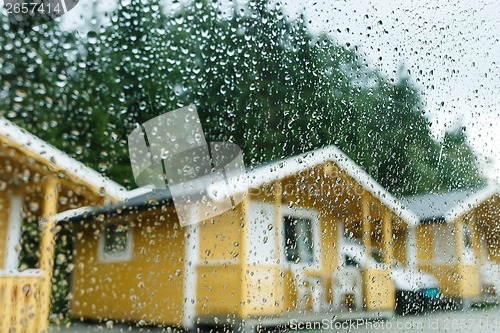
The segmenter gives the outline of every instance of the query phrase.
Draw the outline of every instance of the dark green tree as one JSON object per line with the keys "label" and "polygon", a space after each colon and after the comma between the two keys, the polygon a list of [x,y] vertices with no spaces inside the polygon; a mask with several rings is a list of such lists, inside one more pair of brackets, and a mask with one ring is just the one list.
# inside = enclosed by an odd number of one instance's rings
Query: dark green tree
{"label": "dark green tree", "polygon": [[[228,11],[208,0],[196,0],[182,5],[180,10],[166,15],[159,0],[147,3],[133,0],[110,14],[111,24],[80,39],[55,27],[43,32],[33,31],[29,37],[20,38],[4,30],[2,34],[6,63],[2,68],[2,107],[6,115],[95,168],[130,187],[134,186],[127,154],[127,134],[136,126],[160,114],[194,102],[197,106],[209,141],[233,141],[242,147],[247,165],[256,165],[335,143],[391,191],[400,194],[480,184],[480,180],[472,151],[465,140],[446,138],[443,147],[431,137],[420,94],[410,78],[403,72],[395,83],[365,62],[355,47],[342,47],[327,34],[316,36],[310,33],[302,16],[289,20],[281,8],[265,0],[252,1],[246,4],[235,3]],[[33,53],[36,61],[29,61]]]}

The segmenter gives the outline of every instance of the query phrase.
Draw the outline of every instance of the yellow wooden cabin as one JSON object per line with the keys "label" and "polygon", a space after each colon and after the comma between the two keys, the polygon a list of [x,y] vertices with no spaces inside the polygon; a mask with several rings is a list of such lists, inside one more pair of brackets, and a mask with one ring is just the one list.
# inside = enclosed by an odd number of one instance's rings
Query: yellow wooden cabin
{"label": "yellow wooden cabin", "polygon": [[[232,180],[229,184],[214,184],[210,192],[221,196],[247,193],[241,203],[214,218],[184,227],[179,225],[172,199],[168,190],[158,190],[122,203],[92,209],[69,219],[76,227],[75,264],[72,281],[71,315],[76,318],[105,321],[109,320],[138,322],[154,325],[173,325],[188,328],[203,324],[246,325],[250,322],[273,325],[306,316],[325,316],[331,319],[332,314],[360,317],[367,313],[383,316],[393,313],[395,299],[389,265],[393,256],[393,229],[416,225],[418,219],[335,146],[322,149],[260,167]],[[360,274],[359,284],[350,292],[337,292],[344,278],[339,245],[345,233],[362,240],[366,254],[376,247],[383,250],[385,265],[367,265]],[[362,293],[362,304],[351,313],[346,307],[353,306],[350,293]],[[203,217],[192,216],[197,221]]]}
{"label": "yellow wooden cabin", "polygon": [[[0,118],[0,332],[21,332],[30,333],[46,331],[50,308],[51,275],[53,266],[54,244],[56,225],[56,214],[82,206],[103,204],[124,199],[127,193],[124,188],[104,177],[38,138],[3,118]],[[33,223],[40,228],[41,235],[38,265],[19,272],[19,247],[22,223]]]}
{"label": "yellow wooden cabin", "polygon": [[408,263],[432,274],[438,279],[442,293],[456,300],[464,306],[468,306],[471,302],[480,302],[492,294],[496,297],[496,290],[500,291],[499,241],[500,235],[498,229],[500,225],[500,204],[498,188],[495,184],[482,189],[458,190],[445,193],[426,194],[409,197],[402,201],[420,218],[420,224],[415,228],[408,228],[404,231],[407,235],[407,251],[403,252],[406,256],[402,259]]}
{"label": "yellow wooden cabin", "polygon": [[[480,251],[477,256],[487,262],[494,264],[500,264],[500,186],[493,184],[471,197],[469,201],[456,208],[452,213],[455,216],[468,215],[475,225],[475,229],[479,238],[481,246]],[[497,277],[500,281],[500,276]],[[500,290],[497,291],[500,295]]]}
{"label": "yellow wooden cabin", "polygon": [[[470,229],[476,230],[476,236],[479,240],[480,248],[476,255],[481,262],[480,273],[482,292],[485,296],[497,302],[500,301],[500,186],[491,184],[488,188],[474,196],[466,205],[460,208],[472,222],[475,227]],[[454,213],[458,216],[461,212],[458,208]]]}

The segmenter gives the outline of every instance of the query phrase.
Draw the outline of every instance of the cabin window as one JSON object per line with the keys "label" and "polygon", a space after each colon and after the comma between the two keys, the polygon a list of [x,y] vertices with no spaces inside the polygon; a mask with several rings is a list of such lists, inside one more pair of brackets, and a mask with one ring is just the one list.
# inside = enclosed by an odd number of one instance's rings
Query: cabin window
{"label": "cabin window", "polygon": [[292,263],[313,263],[314,261],[313,224],[312,219],[308,218],[292,216],[293,215],[285,215],[284,218],[285,244],[286,260]]}
{"label": "cabin window", "polygon": [[468,226],[467,225],[463,225],[463,235],[464,245],[465,249],[469,250],[472,249],[472,237],[471,232]]}
{"label": "cabin window", "polygon": [[438,264],[451,263],[456,260],[456,252],[453,241],[455,238],[454,232],[453,225],[449,224],[433,224],[432,229],[433,261]]}
{"label": "cabin window", "polygon": [[348,255],[345,255],[344,258],[345,264],[346,266],[350,266],[359,267],[359,263],[352,257]]}
{"label": "cabin window", "polygon": [[123,261],[130,260],[132,252],[132,236],[131,229],[128,223],[110,223],[105,225],[101,238],[99,255],[100,261],[106,262],[109,261]]}
{"label": "cabin window", "polygon": [[473,263],[475,259],[473,247],[472,233],[470,229],[467,225],[463,225],[463,238],[464,252],[462,260],[467,263]]}

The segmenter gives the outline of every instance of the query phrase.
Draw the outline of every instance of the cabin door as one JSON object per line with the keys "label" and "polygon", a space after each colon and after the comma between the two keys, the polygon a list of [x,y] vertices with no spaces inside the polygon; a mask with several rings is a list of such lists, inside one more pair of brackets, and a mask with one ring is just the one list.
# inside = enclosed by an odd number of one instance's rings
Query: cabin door
{"label": "cabin door", "polygon": [[338,222],[337,227],[337,251],[338,265],[332,274],[332,284],[331,288],[333,295],[333,305],[336,310],[341,310],[343,306],[353,307],[356,309],[362,309],[362,278],[359,264],[355,262],[351,252],[349,253],[348,248],[353,246],[349,243],[345,233],[345,226],[344,222]]}

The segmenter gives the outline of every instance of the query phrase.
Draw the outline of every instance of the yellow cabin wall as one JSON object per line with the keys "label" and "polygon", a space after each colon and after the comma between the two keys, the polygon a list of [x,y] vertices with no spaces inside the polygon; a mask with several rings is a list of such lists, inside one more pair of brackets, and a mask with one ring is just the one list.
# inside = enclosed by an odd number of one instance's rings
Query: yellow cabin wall
{"label": "yellow cabin wall", "polygon": [[238,314],[241,318],[241,311],[240,307],[241,301],[241,290],[242,272],[240,264],[235,265],[207,266],[201,266],[197,268],[197,292],[196,313],[200,316],[214,316],[232,314]]}
{"label": "yellow cabin wall", "polygon": [[393,252],[394,258],[400,262],[405,265],[407,264],[406,251],[407,242],[406,237],[406,228],[400,228],[396,229],[393,229],[393,236],[392,240],[393,244]]}
{"label": "yellow cabin wall", "polygon": [[179,225],[174,211],[169,208],[167,212],[157,211],[153,214],[147,212],[122,216],[118,219],[109,219],[116,222],[125,221],[131,223],[133,235],[133,252],[131,260],[125,262],[103,263],[98,261],[98,246],[101,229],[101,223],[86,223],[85,227],[80,226],[76,228],[75,256],[76,264],[72,281],[73,298],[70,309],[72,317],[99,320],[110,318],[117,320],[132,321],[144,320],[148,323],[178,325],[182,324],[184,273],[184,231]]}
{"label": "yellow cabin wall", "polygon": [[[474,264],[467,264],[455,262],[451,263],[437,263],[433,262],[433,250],[434,235],[431,223],[417,226],[417,243],[418,249],[417,253],[418,263],[418,267],[423,270],[434,276],[438,281],[439,286],[442,293],[447,296],[457,298],[473,298],[480,295],[480,289],[478,265]],[[436,240],[439,241],[449,241],[456,245],[456,239],[451,240]],[[464,222],[460,219],[460,225]]]}
{"label": "yellow cabin wall", "polygon": [[432,228],[432,224],[426,224],[422,225],[416,227],[417,256],[417,262],[422,263],[429,262],[433,260],[433,241],[434,243]]}
{"label": "yellow cabin wall", "polygon": [[461,265],[462,280],[460,278],[461,297],[466,298],[474,298],[479,296],[481,292],[480,279],[478,268],[476,265]]}
{"label": "yellow cabin wall", "polygon": [[500,264],[500,221],[495,227],[484,228],[482,234],[485,240],[486,252],[490,260],[491,261],[497,264]]}
{"label": "yellow cabin wall", "polygon": [[390,270],[382,269],[366,269],[361,272],[362,276],[363,294],[363,298],[365,309],[370,311],[394,309],[395,305],[395,288],[394,288]]}
{"label": "yellow cabin wall", "polygon": [[339,265],[338,251],[339,250],[337,246],[338,242],[338,238],[337,234],[338,230],[338,223],[341,223],[333,217],[328,215],[320,215],[320,227],[321,225],[320,234],[320,242],[321,250],[320,257],[321,263],[320,268],[320,272],[323,276],[327,276],[331,274]]}
{"label": "yellow cabin wall", "polygon": [[240,246],[241,240],[241,227],[244,218],[241,205],[240,203],[234,210],[230,210],[212,219],[203,221],[198,224],[199,230],[199,242],[198,255],[200,264],[224,261],[239,262],[243,250]]}
{"label": "yellow cabin wall", "polygon": [[277,315],[283,313],[284,283],[281,273],[283,271],[279,266],[257,265],[249,265],[243,272],[242,281],[245,285],[244,302],[244,312],[240,314],[240,317],[247,318],[251,316],[272,315]]}
{"label": "yellow cabin wall", "polygon": [[242,270],[241,259],[245,250],[242,238],[242,230],[241,226],[244,222],[245,215],[241,203],[233,210],[227,211],[215,218],[203,221],[197,224],[199,235],[199,244],[197,248],[199,261],[196,269],[197,279],[197,292],[196,313],[201,316],[214,316],[240,312],[242,281]]}
{"label": "yellow cabin wall", "polygon": [[[338,199],[334,204],[320,202],[312,196],[287,191],[286,196],[276,190],[279,186],[292,188],[298,179],[308,182],[316,182],[317,174],[279,180],[281,185],[267,184],[255,191],[234,209],[223,213],[217,217],[196,224],[197,237],[196,282],[196,316],[219,317],[231,314],[239,318],[266,315],[277,315],[296,310],[295,278],[284,262],[261,265],[249,264],[246,258],[249,226],[248,213],[250,202],[259,201],[271,204],[279,211],[281,207],[288,206],[316,212],[319,221],[320,261],[319,269],[310,270],[306,273],[322,277],[327,299],[331,303],[331,275],[338,267],[337,228],[340,223],[361,219],[359,197],[352,197],[347,201]],[[101,222],[85,222],[76,231],[77,238],[73,287],[74,298],[71,305],[71,314],[75,317],[104,320],[108,318],[131,321],[144,320],[148,323],[181,325],[183,317],[183,291],[185,246],[184,235],[185,229],[178,226],[174,208],[170,207],[167,212],[154,211],[137,214],[123,214],[118,218],[110,218],[107,222],[123,219],[133,223],[133,257],[131,261],[120,263],[100,263],[96,260]],[[389,270],[370,269],[363,272],[365,308],[369,310],[390,310],[394,308],[394,290]],[[275,214],[273,223],[277,244],[282,242],[282,227]],[[373,218],[382,218],[383,208],[372,211]],[[372,244],[381,246],[380,236],[372,235]],[[381,203],[369,196],[376,207]],[[282,260],[281,253],[277,251],[278,259]],[[377,228],[374,222],[372,232]],[[329,182],[328,178],[319,183]]]}
{"label": "yellow cabin wall", "polygon": [[470,211],[470,213],[475,221],[475,225],[478,232],[478,235],[481,239],[481,244],[484,248],[484,252],[490,261],[497,264],[500,264],[500,195],[497,194],[492,196]]}

